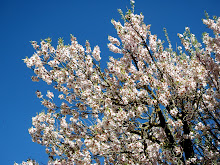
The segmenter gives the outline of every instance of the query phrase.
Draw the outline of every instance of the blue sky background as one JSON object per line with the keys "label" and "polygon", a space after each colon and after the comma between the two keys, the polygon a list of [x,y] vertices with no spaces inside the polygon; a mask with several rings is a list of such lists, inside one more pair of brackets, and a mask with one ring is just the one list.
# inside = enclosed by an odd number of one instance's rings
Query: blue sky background
{"label": "blue sky background", "polygon": [[[0,0],[0,51],[1,63],[0,68],[1,72],[0,85],[1,92],[0,99],[1,106],[0,125],[1,134],[0,139],[0,144],[1,148],[0,153],[0,164],[5,165],[13,164],[15,160],[18,163],[29,158],[37,159],[40,164],[46,164],[47,160],[47,156],[42,146],[32,142],[30,135],[28,134],[28,130],[31,126],[31,119],[37,112],[41,112],[44,108],[36,97],[35,92],[37,90],[46,91],[48,86],[44,83],[33,83],[30,78],[32,74],[32,70],[28,69],[22,60],[27,56],[29,57],[35,52],[29,41],[34,40],[40,42],[40,39],[51,37],[55,46],[59,37],[63,37],[66,44],[70,43],[70,34],[76,36],[80,44],[84,45],[86,40],[90,40],[91,46],[99,45],[101,49],[103,67],[108,59],[108,56],[113,54],[108,51],[107,45],[108,41],[107,39],[108,35],[116,36],[114,28],[110,21],[111,19],[120,20],[120,16],[116,10],[120,8],[126,12],[126,6],[130,7],[129,0],[56,0]],[[219,0],[151,0],[136,0],[136,14],[141,12],[145,15],[145,24],[151,24],[152,33],[157,34],[159,38],[165,39],[162,28],[166,27],[173,46],[178,40],[177,33],[183,33],[185,26],[189,26],[192,32],[200,39],[202,32],[206,31],[206,27],[202,23],[202,18],[204,18],[204,9],[208,12],[210,16],[216,15],[220,17],[220,12],[219,8],[220,4]]]}

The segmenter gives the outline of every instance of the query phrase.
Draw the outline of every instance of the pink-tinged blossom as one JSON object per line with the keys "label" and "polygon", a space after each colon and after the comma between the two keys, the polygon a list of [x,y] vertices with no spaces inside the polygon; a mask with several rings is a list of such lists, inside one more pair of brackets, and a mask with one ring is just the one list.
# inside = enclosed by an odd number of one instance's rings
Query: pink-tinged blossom
{"label": "pink-tinged blossom", "polygon": [[177,108],[173,108],[175,109],[170,110],[170,114],[175,117],[177,116],[178,112]]}
{"label": "pink-tinged blossom", "polygon": [[111,36],[108,36],[108,40],[113,44],[116,44],[118,47],[120,44],[120,43],[118,39]]}
{"label": "pink-tinged blossom", "polygon": [[52,99],[54,96],[53,92],[47,91],[47,95],[46,96],[50,99]]}
{"label": "pink-tinged blossom", "polygon": [[62,100],[63,98],[64,100],[64,95],[62,94],[61,94],[57,97]]}
{"label": "pink-tinged blossom", "polygon": [[93,54],[93,58],[94,57],[96,61],[100,61],[101,59],[100,54],[100,50],[99,46],[95,46],[92,54]]}
{"label": "pink-tinged blossom", "polygon": [[111,43],[109,43],[108,46],[109,50],[115,53],[119,53],[120,54],[121,53],[121,49],[120,49]]}

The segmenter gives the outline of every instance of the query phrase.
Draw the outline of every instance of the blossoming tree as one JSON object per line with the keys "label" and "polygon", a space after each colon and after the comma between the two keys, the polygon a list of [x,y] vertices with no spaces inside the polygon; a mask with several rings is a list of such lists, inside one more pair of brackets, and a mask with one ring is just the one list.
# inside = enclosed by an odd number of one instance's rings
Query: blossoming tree
{"label": "blossoming tree", "polygon": [[[119,164],[206,164],[219,162],[220,136],[219,104],[220,94],[219,76],[220,48],[220,18],[204,19],[203,23],[214,32],[213,38],[207,33],[203,34],[202,45],[187,27],[183,34],[178,34],[183,46],[174,51],[165,30],[169,47],[164,49],[163,42],[150,32],[150,25],[144,25],[144,16],[133,12],[134,5],[132,1],[132,9],[125,14],[121,12],[123,23],[112,21],[119,38],[108,37],[110,42],[108,46],[111,51],[119,54],[120,59],[109,58],[108,66],[105,70],[100,68],[100,49],[97,45],[92,49],[87,40],[85,48],[77,42],[76,38],[71,36],[71,45],[64,45],[61,39],[55,49],[51,44],[50,39],[42,41],[39,46],[35,40],[32,44],[36,51],[33,56],[24,60],[27,66],[33,69],[36,75],[32,77],[33,81],[43,80],[48,84],[53,86],[56,92],[48,91],[45,97],[37,90],[36,95],[42,100],[42,104],[47,108],[47,112],[42,112],[32,118],[33,127],[29,129],[33,141],[45,146],[49,159],[48,164]],[[55,98],[54,94],[58,96],[59,100]]]}

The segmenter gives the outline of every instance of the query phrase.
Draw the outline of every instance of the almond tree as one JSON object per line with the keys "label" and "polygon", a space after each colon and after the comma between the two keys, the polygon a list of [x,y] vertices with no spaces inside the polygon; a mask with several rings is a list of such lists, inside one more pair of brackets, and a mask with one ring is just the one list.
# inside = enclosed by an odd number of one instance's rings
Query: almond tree
{"label": "almond tree", "polygon": [[[208,33],[204,33],[202,38],[203,44],[199,43],[188,27],[183,34],[178,34],[183,46],[179,46],[174,50],[166,32],[167,41],[169,46],[165,48],[162,41],[150,32],[150,25],[144,24],[144,15],[134,13],[134,2],[131,0],[132,8],[125,14],[121,12],[123,23],[111,20],[118,34],[118,38],[108,37],[110,42],[108,46],[111,51],[119,54],[119,60],[109,56],[108,68],[100,69],[100,49],[98,45],[92,49],[88,41],[84,47],[78,43],[75,37],[71,35],[71,44],[66,46],[60,38],[57,48],[52,47],[50,39],[42,40],[39,46],[34,40],[32,44],[36,51],[33,56],[24,60],[27,66],[32,69],[36,75],[32,77],[33,81],[43,80],[49,85],[53,85],[55,92],[47,91],[45,98],[40,91],[35,92],[47,110],[32,118],[33,127],[29,129],[33,141],[45,146],[49,159],[48,164],[137,164],[207,164],[220,162],[220,135],[219,105],[220,93],[219,77],[220,47],[220,18],[204,19],[203,23],[215,33],[212,38]],[[54,95],[58,95],[59,101]]]}

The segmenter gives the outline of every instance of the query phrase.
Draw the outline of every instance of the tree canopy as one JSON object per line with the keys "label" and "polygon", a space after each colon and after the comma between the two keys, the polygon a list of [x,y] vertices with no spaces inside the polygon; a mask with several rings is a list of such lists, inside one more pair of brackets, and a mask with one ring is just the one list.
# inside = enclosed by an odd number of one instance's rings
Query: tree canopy
{"label": "tree canopy", "polygon": [[[117,32],[117,37],[108,36],[109,44],[109,50],[120,55],[118,59],[110,57],[105,69],[100,67],[101,53],[99,46],[91,48],[88,40],[83,48],[71,34],[71,44],[66,46],[60,38],[56,48],[51,45],[51,39],[42,40],[39,45],[36,41],[31,42],[36,51],[32,57],[24,59],[25,64],[34,71],[33,81],[42,80],[54,87],[54,91],[47,91],[46,97],[39,91],[35,92],[47,110],[32,118],[33,127],[29,129],[33,141],[45,146],[49,159],[48,164],[138,164],[202,164],[219,163],[220,135],[219,104],[220,94],[219,77],[220,65],[220,18],[215,17],[211,20],[208,16],[203,22],[214,34],[203,33],[202,44],[197,40],[194,34],[190,33],[190,28],[186,27],[185,32],[179,35],[182,45],[175,48],[171,45],[166,29],[164,30],[167,39],[168,47],[164,47],[164,42],[151,33],[150,26],[144,23],[144,15],[134,13],[134,2],[130,1],[132,8],[125,13],[119,10],[123,22],[111,21]],[[30,159],[27,163],[37,163]]]}

